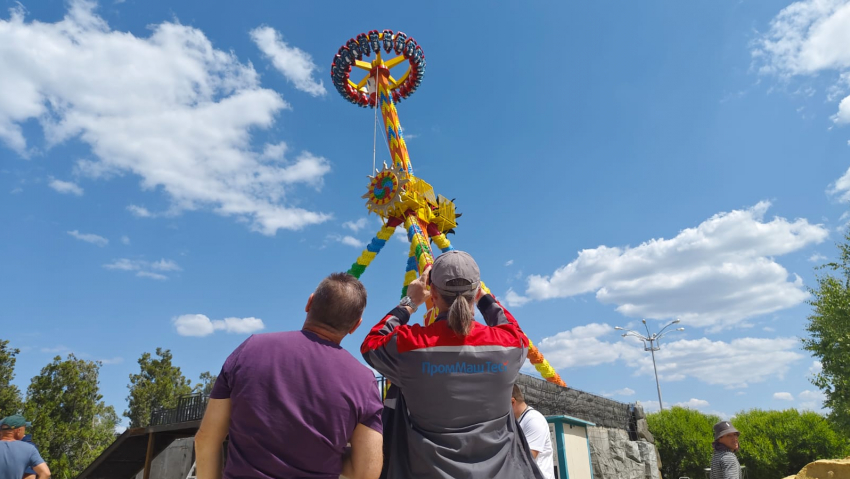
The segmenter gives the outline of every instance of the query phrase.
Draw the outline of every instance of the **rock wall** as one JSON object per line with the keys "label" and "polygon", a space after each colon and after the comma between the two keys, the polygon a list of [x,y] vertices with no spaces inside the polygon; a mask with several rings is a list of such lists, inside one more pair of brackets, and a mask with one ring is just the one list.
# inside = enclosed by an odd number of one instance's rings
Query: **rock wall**
{"label": "rock wall", "polygon": [[588,427],[588,435],[594,479],[660,479],[659,465],[657,459],[657,453],[654,445],[646,440],[632,441],[625,430],[600,427]]}
{"label": "rock wall", "polygon": [[517,382],[523,392],[527,403],[545,415],[567,415],[591,422],[599,426],[633,431],[637,428],[634,422],[633,405],[623,403],[576,389],[561,387],[537,378],[521,374]]}
{"label": "rock wall", "polygon": [[596,424],[596,427],[588,427],[588,435],[593,471],[593,479],[661,479],[660,471],[661,459],[654,445],[654,438],[649,430],[644,411],[640,405],[627,404],[572,388],[564,388],[527,375],[521,375],[517,382],[525,397],[527,403],[545,415],[567,415]]}

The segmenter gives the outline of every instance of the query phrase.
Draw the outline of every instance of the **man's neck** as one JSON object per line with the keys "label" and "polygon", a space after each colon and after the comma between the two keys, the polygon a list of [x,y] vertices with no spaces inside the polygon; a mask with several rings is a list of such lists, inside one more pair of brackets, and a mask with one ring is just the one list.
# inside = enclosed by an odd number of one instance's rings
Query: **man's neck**
{"label": "man's neck", "polygon": [[2,435],[4,436],[0,436],[0,441],[16,441],[17,439],[12,435]]}
{"label": "man's neck", "polygon": [[327,329],[315,324],[308,321],[302,326],[302,330],[309,331],[328,341],[335,343],[339,345],[344,337],[344,335],[340,335]]}
{"label": "man's neck", "polygon": [[520,416],[527,411],[529,407],[527,403],[522,403],[522,411],[520,412]]}

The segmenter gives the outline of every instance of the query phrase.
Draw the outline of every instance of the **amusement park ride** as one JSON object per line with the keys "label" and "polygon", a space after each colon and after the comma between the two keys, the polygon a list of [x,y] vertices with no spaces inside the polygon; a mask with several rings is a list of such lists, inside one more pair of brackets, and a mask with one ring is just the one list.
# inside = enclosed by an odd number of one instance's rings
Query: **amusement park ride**
{"label": "amusement park ride", "polygon": [[[422,179],[415,177],[395,105],[408,98],[421,84],[426,65],[425,56],[422,49],[413,38],[401,32],[371,30],[368,34],[362,33],[342,46],[335,56],[331,71],[334,85],[344,99],[362,107],[379,108],[392,161],[391,167],[385,164],[371,176],[368,192],[364,195],[367,209],[382,218],[383,226],[347,272],[359,278],[393,234],[397,226],[404,225],[410,244],[410,249],[401,296],[406,295],[408,285],[433,264],[432,241],[443,253],[454,249],[445,234],[454,233],[460,213],[456,213],[454,201],[435,194],[433,187]],[[548,381],[566,387],[564,382],[529,339],[528,358],[542,376]],[[438,310],[429,300],[423,324],[430,324],[437,318]],[[365,71],[364,77],[356,82],[350,77],[353,68]],[[396,78],[392,73],[393,69],[404,72]],[[482,281],[481,288],[490,293]]]}

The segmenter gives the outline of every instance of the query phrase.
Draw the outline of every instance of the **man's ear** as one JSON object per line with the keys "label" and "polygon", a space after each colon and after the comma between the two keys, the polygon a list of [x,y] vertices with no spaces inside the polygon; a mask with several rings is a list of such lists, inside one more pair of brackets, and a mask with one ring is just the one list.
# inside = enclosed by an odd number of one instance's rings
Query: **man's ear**
{"label": "man's ear", "polygon": [[350,330],[348,334],[352,334],[359,328],[362,323],[362,316],[358,321]]}
{"label": "man's ear", "polygon": [[314,294],[311,294],[305,307],[305,312],[309,312],[314,298]]}

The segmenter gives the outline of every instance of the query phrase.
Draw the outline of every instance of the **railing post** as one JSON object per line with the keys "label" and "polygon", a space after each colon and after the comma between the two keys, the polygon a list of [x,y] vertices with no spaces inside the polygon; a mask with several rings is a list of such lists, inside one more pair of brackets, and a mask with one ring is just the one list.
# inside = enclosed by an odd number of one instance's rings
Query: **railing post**
{"label": "railing post", "polygon": [[154,440],[154,435],[151,431],[149,434],[147,448],[144,468],[143,479],[150,479],[150,473],[151,465],[153,457]]}

